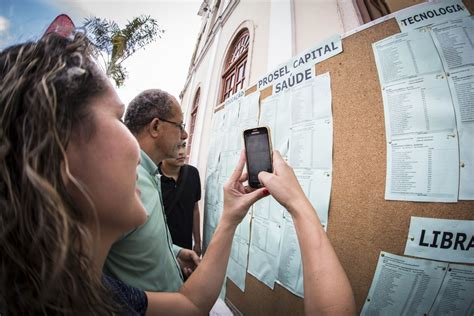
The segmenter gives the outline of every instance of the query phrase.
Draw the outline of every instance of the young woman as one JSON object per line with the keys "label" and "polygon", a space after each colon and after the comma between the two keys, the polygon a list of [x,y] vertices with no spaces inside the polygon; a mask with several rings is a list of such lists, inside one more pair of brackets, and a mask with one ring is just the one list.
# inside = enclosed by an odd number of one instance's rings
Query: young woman
{"label": "young woman", "polygon": [[274,153],[275,174],[261,173],[260,180],[267,187],[250,192],[243,186],[245,157],[243,153],[233,174],[224,187],[224,211],[216,232],[200,265],[177,293],[146,293],[102,274],[102,266],[112,243],[122,234],[142,224],[147,218],[135,187],[136,167],[139,162],[139,149],[135,139],[121,122],[124,108],[112,86],[94,64],[87,39],[79,33],[71,40],[53,33],[36,42],[13,46],[0,52],[0,314],[11,315],[45,314],[116,315],[156,314],[175,315],[207,314],[215,301],[222,285],[235,229],[254,202],[270,193],[289,210],[293,217],[301,246],[304,269],[305,307],[307,313],[354,313],[354,301],[348,280],[321,226],[314,210],[302,192],[292,170],[281,158],[278,153]]}

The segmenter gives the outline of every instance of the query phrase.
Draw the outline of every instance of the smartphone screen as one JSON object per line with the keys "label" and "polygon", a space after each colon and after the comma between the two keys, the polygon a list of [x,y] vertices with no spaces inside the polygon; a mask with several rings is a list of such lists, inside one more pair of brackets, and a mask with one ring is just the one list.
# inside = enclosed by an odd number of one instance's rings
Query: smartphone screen
{"label": "smartphone screen", "polygon": [[272,163],[272,158],[269,129],[265,127],[260,127],[256,128],[250,129],[244,131],[244,140],[246,152],[248,177],[249,186],[255,188],[261,187],[261,184],[258,179],[258,173],[261,171],[273,172]]}

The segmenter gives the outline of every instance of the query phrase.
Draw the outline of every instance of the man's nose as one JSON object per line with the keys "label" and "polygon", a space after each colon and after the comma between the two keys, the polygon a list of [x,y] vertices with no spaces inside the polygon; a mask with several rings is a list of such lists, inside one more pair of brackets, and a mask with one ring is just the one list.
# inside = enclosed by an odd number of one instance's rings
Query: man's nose
{"label": "man's nose", "polygon": [[184,140],[188,138],[188,132],[187,134],[186,130],[183,130],[181,133],[181,139]]}

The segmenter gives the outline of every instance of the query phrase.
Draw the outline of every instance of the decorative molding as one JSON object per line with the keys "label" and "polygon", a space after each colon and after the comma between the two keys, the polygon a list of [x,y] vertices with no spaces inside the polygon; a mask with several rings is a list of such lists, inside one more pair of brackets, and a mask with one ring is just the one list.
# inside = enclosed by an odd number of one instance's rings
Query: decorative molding
{"label": "decorative molding", "polygon": [[[222,28],[237,6],[240,2],[240,0],[230,0],[230,1],[225,8],[223,13],[216,19],[215,27],[211,26],[212,27],[208,36],[205,41],[203,47],[197,56],[196,55],[195,62],[190,67],[186,81],[182,91],[182,95],[186,91],[190,81],[190,77],[195,71],[199,66],[206,55],[208,51],[210,46],[213,44],[215,36],[217,32],[218,28]],[[202,36],[204,36],[205,29],[199,34]],[[199,45],[196,45],[195,54],[199,48]],[[209,14],[205,19],[210,19]]]}

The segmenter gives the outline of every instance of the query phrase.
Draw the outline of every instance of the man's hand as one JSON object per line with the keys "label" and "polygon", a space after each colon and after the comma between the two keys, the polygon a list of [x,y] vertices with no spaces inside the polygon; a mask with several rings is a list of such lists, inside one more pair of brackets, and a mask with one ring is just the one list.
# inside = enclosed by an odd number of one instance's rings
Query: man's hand
{"label": "man's hand", "polygon": [[177,259],[182,271],[185,278],[189,277],[191,274],[196,268],[199,265],[201,260],[195,251],[183,248],[178,254]]}
{"label": "man's hand", "polygon": [[197,257],[201,257],[202,252],[200,243],[195,243],[195,244],[193,248],[194,252],[199,256]]}

